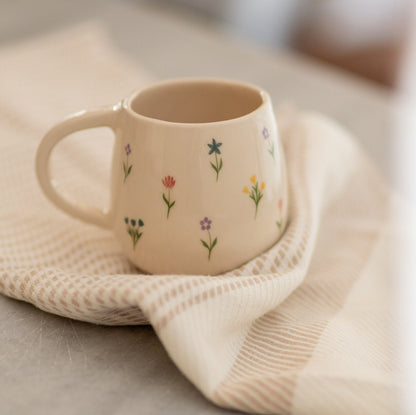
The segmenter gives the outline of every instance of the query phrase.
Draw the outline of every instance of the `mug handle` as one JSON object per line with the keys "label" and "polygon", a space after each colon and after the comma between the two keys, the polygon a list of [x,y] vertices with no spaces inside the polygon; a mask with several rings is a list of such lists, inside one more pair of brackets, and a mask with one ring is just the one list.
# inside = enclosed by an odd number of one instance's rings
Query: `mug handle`
{"label": "mug handle", "polygon": [[50,129],[43,138],[38,148],[36,156],[36,173],[39,184],[46,196],[59,208],[74,217],[107,229],[111,228],[111,210],[107,209],[100,209],[67,199],[57,191],[57,184],[51,176],[50,167],[50,156],[53,149],[58,142],[70,134],[80,130],[101,127],[109,127],[115,132],[120,106],[113,106],[78,112],[72,115]]}

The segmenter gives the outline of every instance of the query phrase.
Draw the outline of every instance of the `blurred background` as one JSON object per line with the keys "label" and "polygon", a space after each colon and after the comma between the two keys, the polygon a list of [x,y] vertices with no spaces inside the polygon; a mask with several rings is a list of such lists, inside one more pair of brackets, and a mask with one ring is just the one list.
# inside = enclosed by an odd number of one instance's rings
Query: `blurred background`
{"label": "blurred background", "polygon": [[191,12],[209,19],[221,25],[232,33],[247,40],[276,48],[289,48],[373,80],[389,87],[395,87],[398,82],[401,61],[410,31],[412,0],[368,0],[364,2],[357,0],[227,0],[156,0],[162,5],[178,7],[185,12]]}
{"label": "blurred background", "polygon": [[42,28],[46,29],[92,17],[107,17],[111,14],[115,18],[123,13],[116,9],[124,4],[128,7],[145,5],[181,15],[228,32],[232,35],[253,43],[276,49],[290,49],[309,56],[372,80],[388,87],[398,87],[401,64],[410,34],[413,0],[368,0],[364,2],[357,0],[100,0],[39,0],[35,1],[19,0],[0,0],[0,42],[28,35]]}

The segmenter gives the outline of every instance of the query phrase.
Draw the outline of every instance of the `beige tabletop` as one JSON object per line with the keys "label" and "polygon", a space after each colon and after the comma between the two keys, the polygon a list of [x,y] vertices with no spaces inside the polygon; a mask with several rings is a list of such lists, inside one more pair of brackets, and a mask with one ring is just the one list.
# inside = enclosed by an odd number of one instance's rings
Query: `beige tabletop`
{"label": "beige tabletop", "polygon": [[[215,76],[237,78],[257,84],[269,90],[275,103],[290,103],[302,108],[324,112],[339,121],[355,135],[365,150],[389,179],[389,154],[391,146],[393,106],[390,93],[382,88],[287,51],[272,51],[234,39],[209,22],[144,2],[84,0],[59,0],[17,1],[5,0],[0,3],[0,46],[33,35],[93,18],[103,22],[121,51],[137,61],[157,78],[185,76]],[[172,363],[158,340],[151,327],[102,327],[62,318],[42,312],[30,305],[0,296],[1,333],[0,352],[0,386],[1,414],[134,414],[208,414],[233,413],[210,404],[186,379]]]}

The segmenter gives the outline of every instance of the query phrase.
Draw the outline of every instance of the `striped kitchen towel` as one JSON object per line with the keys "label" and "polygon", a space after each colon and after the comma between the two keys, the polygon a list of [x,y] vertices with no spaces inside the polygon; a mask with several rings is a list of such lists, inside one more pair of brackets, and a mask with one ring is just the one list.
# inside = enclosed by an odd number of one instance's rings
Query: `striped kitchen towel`
{"label": "striped kitchen towel", "polygon": [[[77,221],[59,211],[46,200],[37,185],[34,173],[34,155],[42,135],[53,124],[69,113],[87,107],[116,102],[149,78],[109,46],[105,34],[94,26],[86,25],[0,50],[1,81],[0,96],[0,160],[2,171],[0,178],[0,292],[16,299],[27,301],[48,312],[93,323],[112,325],[152,324],[168,353],[179,368],[207,398],[222,406],[257,413],[292,414],[393,414],[397,411],[395,364],[391,331],[394,324],[390,298],[389,256],[392,232],[389,213],[392,196],[377,172],[349,134],[333,121],[321,115],[306,113],[278,113],[278,122],[287,157],[290,193],[290,224],[283,238],[267,252],[238,269],[221,276],[140,275],[125,258],[111,233]],[[66,140],[54,154],[53,167],[58,181],[76,197],[98,205],[105,204],[108,189],[111,139],[103,142],[100,131],[90,131],[87,140]]]}

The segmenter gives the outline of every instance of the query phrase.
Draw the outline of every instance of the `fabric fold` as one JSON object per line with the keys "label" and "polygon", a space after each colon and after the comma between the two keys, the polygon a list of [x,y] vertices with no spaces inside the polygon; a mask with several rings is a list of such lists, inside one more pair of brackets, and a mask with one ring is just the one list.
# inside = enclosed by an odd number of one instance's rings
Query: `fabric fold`
{"label": "fabric fold", "polygon": [[[109,325],[152,324],[173,361],[207,398],[221,406],[257,413],[296,414],[390,414],[395,412],[397,403],[390,326],[393,316],[390,303],[385,301],[391,287],[389,268],[390,239],[393,231],[390,221],[391,191],[351,136],[337,123],[320,114],[278,111],[277,117],[287,159],[290,197],[290,223],[280,241],[268,251],[239,268],[221,276],[142,275],[128,262],[111,233],[77,221],[56,210],[42,195],[35,181],[33,163],[36,148],[47,125],[74,110],[102,104],[111,104],[150,79],[111,49],[102,28],[86,25],[0,51],[0,64],[7,75],[7,89],[0,88],[0,127],[1,161],[0,192],[8,197],[0,206],[0,292],[13,298],[29,302],[45,311],[88,322]],[[111,152],[111,140],[103,141],[101,132],[90,132],[86,141],[70,140],[56,158],[56,174],[77,198],[103,203],[109,174],[105,163]],[[28,89],[19,89],[22,76],[27,77]],[[13,101],[7,106],[7,95],[15,90]],[[70,59],[61,51],[64,47],[72,50]],[[49,92],[59,84],[59,94]],[[33,66],[35,56],[43,57]],[[87,177],[85,172],[100,172]],[[48,77],[41,74],[48,67]]]}

